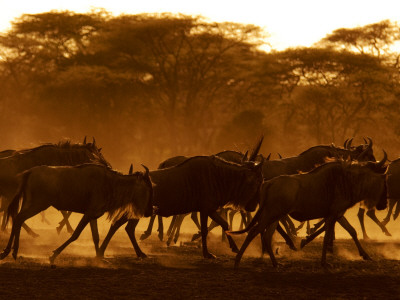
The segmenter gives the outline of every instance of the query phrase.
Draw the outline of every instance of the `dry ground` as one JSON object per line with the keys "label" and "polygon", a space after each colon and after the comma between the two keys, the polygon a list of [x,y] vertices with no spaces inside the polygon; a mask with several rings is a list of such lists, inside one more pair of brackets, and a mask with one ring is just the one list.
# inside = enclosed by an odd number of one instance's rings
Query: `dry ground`
{"label": "dry ground", "polygon": [[[120,230],[111,242],[106,254],[106,261],[99,261],[94,258],[94,251],[89,230],[85,230],[80,238],[64,251],[56,260],[57,268],[51,269],[47,258],[55,248],[68,238],[68,234],[64,232],[58,237],[53,225],[40,225],[32,222],[40,236],[35,239],[28,236],[25,232],[21,232],[21,246],[18,260],[14,261],[10,255],[0,263],[0,299],[15,298],[88,299],[119,298],[140,299],[144,298],[157,299],[168,298],[249,299],[281,298],[306,299],[323,297],[336,299],[347,298],[375,299],[380,298],[391,299],[400,298],[400,240],[396,237],[362,243],[375,261],[364,261],[359,258],[354,243],[350,239],[339,238],[335,243],[334,255],[329,255],[328,259],[333,268],[327,272],[320,267],[321,243],[322,239],[317,239],[301,251],[293,252],[278,240],[276,244],[279,248],[278,262],[283,265],[276,269],[272,268],[269,258],[259,259],[260,247],[258,239],[253,242],[246,253],[237,272],[233,270],[234,254],[230,252],[226,243],[222,243],[219,231],[209,234],[209,250],[218,256],[216,260],[206,260],[202,258],[200,248],[195,243],[186,243],[191,237],[190,232],[184,232],[176,246],[168,247],[157,239],[155,234],[147,240],[140,242],[142,250],[150,256],[143,260],[137,258],[124,231]],[[4,248],[7,237],[3,233],[0,237],[0,248]],[[245,236],[238,236],[234,238],[240,246]],[[101,229],[101,238],[106,233],[107,225]],[[140,226],[135,236],[139,237],[143,230]]]}

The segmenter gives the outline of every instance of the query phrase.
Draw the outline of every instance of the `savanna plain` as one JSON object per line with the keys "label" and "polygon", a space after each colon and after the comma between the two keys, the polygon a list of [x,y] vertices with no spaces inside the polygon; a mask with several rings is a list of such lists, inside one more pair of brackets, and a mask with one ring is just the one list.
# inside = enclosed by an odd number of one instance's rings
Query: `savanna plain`
{"label": "savanna plain", "polygon": [[[189,217],[185,219],[179,240],[169,247],[157,238],[156,221],[152,236],[139,243],[143,251],[149,256],[145,259],[137,258],[123,227],[119,230],[111,241],[104,260],[96,259],[90,231],[87,227],[78,240],[71,244],[56,260],[56,268],[51,269],[48,258],[52,251],[68,238],[69,234],[64,231],[58,235],[55,228],[62,215],[51,209],[46,211],[46,217],[50,220],[50,224],[43,223],[38,215],[27,222],[41,235],[35,239],[22,232],[19,256],[16,261],[10,256],[0,263],[0,299],[18,298],[89,299],[112,299],[119,298],[140,299],[144,298],[155,299],[171,298],[178,299],[198,298],[203,299],[244,299],[277,298],[310,299],[316,298],[343,299],[347,298],[364,299],[393,299],[400,298],[400,243],[399,220],[389,222],[388,227],[393,236],[388,238],[371,222],[367,221],[366,225],[371,241],[361,241],[363,246],[372,257],[374,261],[362,261],[353,242],[337,225],[334,253],[328,256],[328,261],[331,265],[331,269],[323,269],[320,265],[322,238],[318,238],[304,248],[295,252],[289,249],[280,238],[276,236],[275,245],[279,267],[274,270],[268,256],[260,257],[261,248],[259,239],[255,239],[245,253],[237,272],[233,268],[235,254],[231,253],[227,242],[221,242],[221,229],[216,228],[208,234],[209,250],[218,257],[212,261],[202,257],[200,243],[191,242],[192,235],[196,230]],[[104,216],[99,221],[100,239],[104,238],[110,225]],[[141,219],[135,234],[138,238],[147,227],[148,219]],[[352,208],[346,214],[357,229],[356,208]],[[5,245],[9,235],[2,233],[0,240],[0,248]],[[246,235],[239,235],[234,237],[239,247]],[[77,224],[80,215],[73,215],[70,220],[73,226]],[[303,228],[296,241],[296,247],[305,233]],[[170,219],[166,219],[164,227],[168,226]],[[239,224],[236,218],[234,226]]]}

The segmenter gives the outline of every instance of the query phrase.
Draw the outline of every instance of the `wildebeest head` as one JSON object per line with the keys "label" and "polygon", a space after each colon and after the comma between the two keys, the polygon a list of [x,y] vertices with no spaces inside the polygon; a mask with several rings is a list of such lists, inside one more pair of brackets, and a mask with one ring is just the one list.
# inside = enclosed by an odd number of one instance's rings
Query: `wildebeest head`
{"label": "wildebeest head", "polygon": [[86,148],[88,152],[88,154],[91,158],[92,162],[101,164],[107,166],[111,168],[111,164],[105,159],[101,152],[102,148],[98,148],[96,144],[95,138],[93,136],[93,140],[92,143],[87,143],[86,140],[86,136],[82,145],[82,146]]}
{"label": "wildebeest head", "polygon": [[384,155],[384,156],[381,161],[377,162],[373,161],[368,161],[362,164],[365,166],[369,168],[376,173],[382,174],[386,174],[385,173],[387,169],[387,165],[385,164],[387,160],[387,154],[383,149]]}
{"label": "wildebeest head", "polygon": [[137,172],[131,175],[136,176],[138,180],[135,183],[134,188],[134,192],[135,204],[138,209],[141,214],[142,212],[144,217],[150,217],[153,213],[153,185],[150,178],[149,174],[149,170],[146,166],[142,165],[146,172]]}
{"label": "wildebeest head", "polygon": [[245,162],[244,165],[248,168],[250,172],[248,172],[246,179],[246,184],[251,184],[253,188],[250,192],[254,196],[252,196],[245,206],[245,210],[248,211],[254,211],[259,203],[260,199],[260,191],[263,180],[263,175],[262,168],[264,160],[263,156],[261,162],[257,163],[253,162]]}
{"label": "wildebeest head", "polygon": [[364,139],[365,143],[365,144],[354,147],[351,146],[351,142],[350,141],[347,145],[347,149],[351,151],[350,152],[351,158],[360,161],[376,161],[376,159],[373,153],[373,149],[372,148],[373,144],[372,139],[368,137],[368,141]]}

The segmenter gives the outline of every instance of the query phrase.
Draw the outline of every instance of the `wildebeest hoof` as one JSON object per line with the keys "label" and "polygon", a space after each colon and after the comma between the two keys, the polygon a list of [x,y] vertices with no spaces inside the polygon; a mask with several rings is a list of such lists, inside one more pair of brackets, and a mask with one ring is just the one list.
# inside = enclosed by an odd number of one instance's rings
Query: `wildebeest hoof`
{"label": "wildebeest hoof", "polygon": [[13,251],[12,256],[14,259],[15,260],[17,260],[17,254],[18,253],[14,252]]}
{"label": "wildebeest hoof", "polygon": [[325,263],[321,263],[321,266],[326,270],[330,270],[334,267],[332,265],[326,262]]}
{"label": "wildebeest hoof", "polygon": [[239,253],[239,249],[237,247],[233,247],[232,250],[233,253]]}
{"label": "wildebeest hoof", "polygon": [[36,238],[40,236],[40,235],[34,232],[31,232],[30,235],[31,237]]}
{"label": "wildebeest hoof", "polygon": [[140,240],[144,240],[148,238],[150,235],[150,233],[145,233],[147,232],[143,233],[140,237]]}
{"label": "wildebeest hoof", "polygon": [[159,240],[162,241],[163,241],[163,233],[159,233],[158,236]]}
{"label": "wildebeest hoof", "polygon": [[212,259],[216,259],[216,256],[211,253],[206,253],[202,255],[205,257],[203,258]]}
{"label": "wildebeest hoof", "polygon": [[386,234],[384,235],[389,236],[393,236],[389,233],[391,232],[388,232],[387,230],[383,232]]}
{"label": "wildebeest hoof", "polygon": [[142,252],[143,253],[138,254],[138,258],[144,259],[148,257],[147,256],[146,254]]}
{"label": "wildebeest hoof", "polygon": [[365,253],[361,255],[364,260],[371,260],[372,262],[372,258],[366,253]]}
{"label": "wildebeest hoof", "polygon": [[307,240],[306,239],[302,239],[300,243],[300,247],[301,249],[307,244]]}

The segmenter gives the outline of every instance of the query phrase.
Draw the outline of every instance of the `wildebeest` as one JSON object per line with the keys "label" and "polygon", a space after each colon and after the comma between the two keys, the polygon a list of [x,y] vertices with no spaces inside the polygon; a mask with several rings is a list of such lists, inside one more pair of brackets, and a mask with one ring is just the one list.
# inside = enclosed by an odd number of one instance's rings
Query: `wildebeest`
{"label": "wildebeest", "polygon": [[[0,255],[0,259],[4,259],[9,253],[13,245],[13,256],[16,260],[18,250],[20,229],[25,220],[52,206],[59,210],[71,211],[84,214],[71,237],[66,242],[56,249],[50,258],[50,262],[53,266],[55,259],[65,247],[78,238],[80,234],[87,224],[98,218],[107,212],[110,219],[118,219],[123,216],[129,219],[133,218],[148,217],[153,213],[152,199],[153,195],[151,182],[148,170],[145,166],[146,173],[138,172],[131,175],[123,175],[105,166],[94,164],[84,164],[77,166],[51,167],[47,166],[38,166],[24,172],[18,177],[19,185],[18,192],[9,206],[7,212],[7,219],[10,215],[14,221],[8,244]],[[98,238],[92,228],[93,238],[97,240],[96,252],[98,245]],[[22,206],[18,213],[19,203],[22,196]]]}
{"label": "wildebeest", "polygon": [[[215,156],[197,156],[188,159],[174,167],[150,171],[150,177],[154,185],[154,204],[157,208],[156,213],[166,217],[173,215],[185,214],[195,211],[200,212],[200,219],[202,235],[202,249],[204,258],[211,258],[215,257],[207,250],[207,220],[209,216],[227,231],[229,226],[217,212],[218,208],[228,206],[244,209],[248,211],[254,211],[259,202],[259,191],[262,181],[261,163],[247,162],[243,164],[237,164],[229,162]],[[109,241],[118,228],[127,222],[127,218],[122,218],[112,225],[99,250],[99,256],[103,256]],[[134,234],[138,220],[129,220],[126,230],[139,257],[146,257],[138,246]],[[230,236],[228,240],[233,251],[237,251],[236,245]],[[250,156],[254,160],[254,154]]]}
{"label": "wildebeest", "polygon": [[271,247],[272,227],[279,219],[288,214],[293,218],[299,221],[321,218],[325,218],[326,233],[324,239],[321,263],[326,266],[326,256],[327,244],[333,237],[334,225],[339,219],[344,227],[351,235],[357,246],[361,256],[365,259],[370,259],[359,243],[356,232],[343,216],[346,210],[362,200],[369,199],[377,199],[377,209],[381,210],[386,208],[387,204],[385,179],[383,175],[376,173],[369,168],[358,164],[351,164],[347,162],[332,162],[321,165],[308,173],[303,174],[279,176],[263,183],[261,191],[261,202],[260,207],[250,225],[243,231],[231,232],[236,234],[250,231],[236,257],[235,268],[239,266],[242,255],[251,241],[259,234],[267,230],[267,236],[265,237],[266,247],[274,267],[278,265]]}
{"label": "wildebeest", "polygon": [[400,212],[400,157],[399,159],[394,160],[388,165],[387,172],[387,185],[388,193],[389,209],[387,215],[382,222],[385,226],[389,221],[396,203],[397,205],[396,209],[393,215],[393,221],[397,218]]}
{"label": "wildebeest", "polygon": [[[0,158],[0,192],[1,202],[0,211],[5,211],[13,198],[18,187],[18,182],[16,176],[23,171],[39,165],[59,166],[68,165],[75,165],[93,162],[108,166],[111,166],[104,158],[96,144],[93,138],[93,143],[75,144],[68,142],[61,142],[57,144],[45,144],[35,148],[17,151],[11,156]],[[24,224],[25,229],[32,234],[32,232],[28,226]],[[4,216],[2,227],[3,231],[6,225]]]}
{"label": "wildebeest", "polygon": [[[175,243],[179,237],[180,227],[184,219],[188,214],[178,216],[174,216],[171,221],[170,225],[167,232],[168,239],[167,244],[168,246],[174,237]],[[225,150],[214,155],[227,161],[236,163],[240,163],[246,159],[244,154],[240,152],[232,150]],[[176,156],[169,158],[159,164],[158,169],[162,169],[172,167],[182,163],[186,160],[190,158],[186,156]],[[144,233],[140,236],[140,240],[143,240],[147,238],[151,235],[152,229],[156,216],[154,214],[150,219],[148,227]],[[158,216],[158,236],[160,240],[163,240],[163,221],[161,216]],[[201,232],[200,225],[197,216],[197,212],[192,212],[191,217],[193,221]],[[255,158],[261,159],[261,156]]]}

